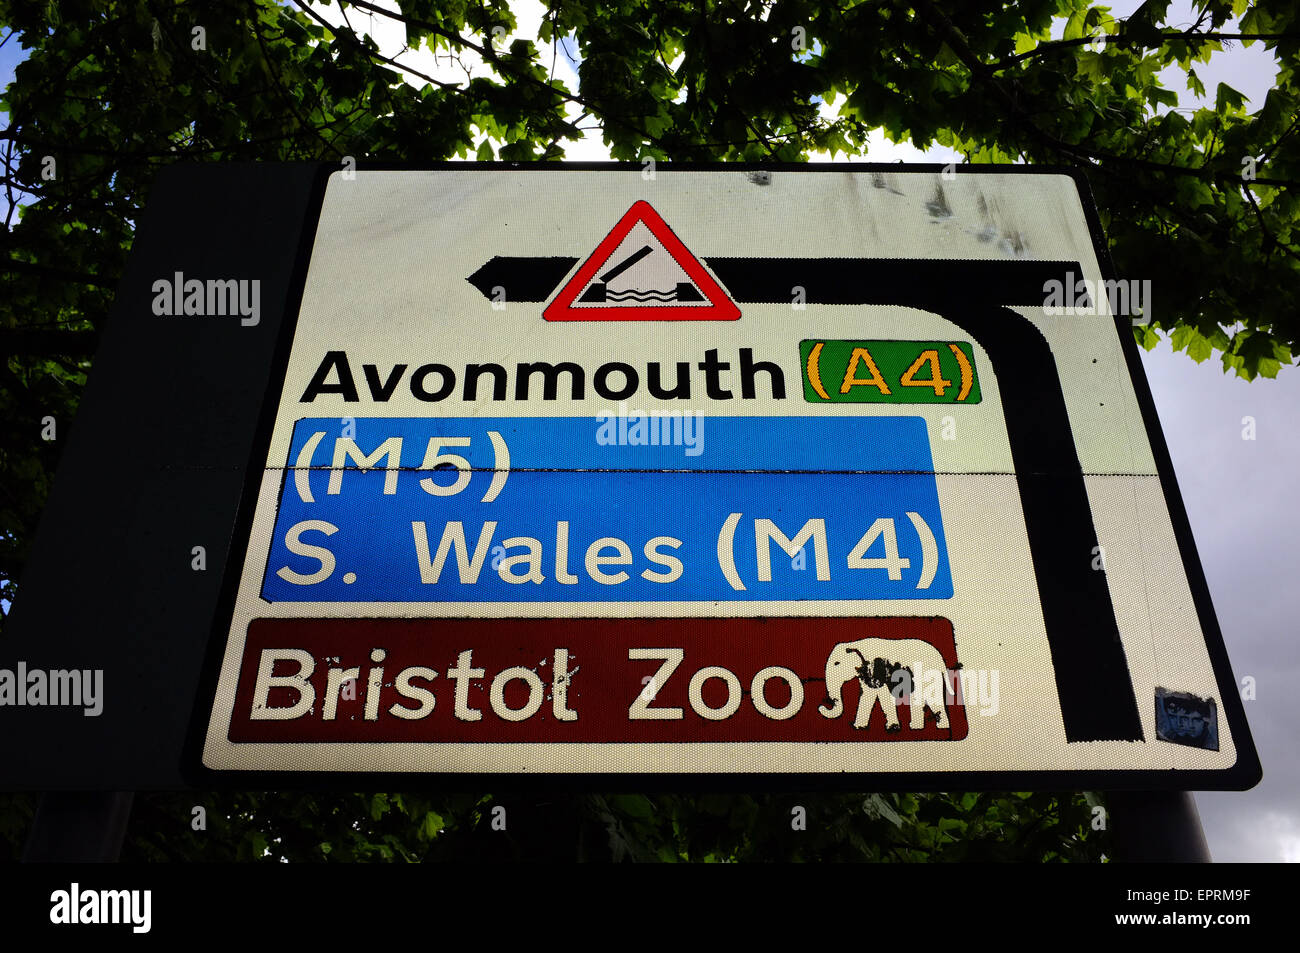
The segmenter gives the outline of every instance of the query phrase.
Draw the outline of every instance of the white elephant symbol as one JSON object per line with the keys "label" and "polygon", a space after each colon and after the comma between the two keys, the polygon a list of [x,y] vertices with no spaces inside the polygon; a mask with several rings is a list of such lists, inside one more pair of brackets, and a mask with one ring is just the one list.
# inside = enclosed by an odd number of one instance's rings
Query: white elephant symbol
{"label": "white elephant symbol", "polygon": [[[887,730],[892,732],[900,729],[896,703],[904,696],[908,696],[911,730],[922,730],[927,706],[936,713],[938,728],[947,729],[949,722],[943,693],[922,693],[921,682],[930,672],[942,672],[945,689],[947,684],[947,666],[938,650],[931,644],[919,639],[866,638],[835,645],[828,656],[825,672],[827,696],[819,710],[826,718],[838,718],[843,711],[842,686],[854,678],[860,681],[862,688],[853,728],[867,729],[875,706],[878,702],[885,716]],[[936,694],[940,697],[923,697]]]}

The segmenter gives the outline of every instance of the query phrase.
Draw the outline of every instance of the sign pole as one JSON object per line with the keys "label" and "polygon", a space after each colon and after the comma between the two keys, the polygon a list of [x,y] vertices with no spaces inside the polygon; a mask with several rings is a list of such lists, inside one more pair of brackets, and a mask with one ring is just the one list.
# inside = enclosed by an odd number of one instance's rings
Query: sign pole
{"label": "sign pole", "polygon": [[43,795],[26,844],[23,859],[24,863],[113,863],[118,861],[125,836],[133,799],[133,792],[49,792]]}
{"label": "sign pole", "polygon": [[1108,794],[1107,799],[1114,825],[1115,860],[1122,862],[1211,863],[1212,859],[1191,793],[1184,791],[1115,791]]}

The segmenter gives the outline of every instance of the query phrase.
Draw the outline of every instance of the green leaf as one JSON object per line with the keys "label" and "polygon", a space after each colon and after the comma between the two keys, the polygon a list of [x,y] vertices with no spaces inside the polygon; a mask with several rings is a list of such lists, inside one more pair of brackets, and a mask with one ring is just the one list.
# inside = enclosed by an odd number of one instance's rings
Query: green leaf
{"label": "green leaf", "polygon": [[1230,114],[1235,113],[1241,109],[1245,100],[1244,95],[1224,83],[1220,82],[1217,87],[1215,101],[1215,110],[1221,114]]}
{"label": "green leaf", "polygon": [[1064,31],[1062,39],[1067,40],[1081,39],[1084,35],[1085,17],[1084,12],[1076,10],[1068,19]]}
{"label": "green leaf", "polygon": [[1276,378],[1281,366],[1280,362],[1272,358],[1262,358],[1258,361],[1257,368],[1259,375],[1271,379]]}
{"label": "green leaf", "polygon": [[1202,363],[1213,354],[1213,349],[1209,340],[1204,337],[1197,331],[1193,330],[1193,334],[1187,346],[1187,350],[1188,356],[1198,363]]}
{"label": "green leaf", "polygon": [[429,840],[433,839],[442,831],[446,824],[443,818],[432,810],[425,813],[421,828],[421,834],[424,839]]}
{"label": "green leaf", "polygon": [[1081,52],[1076,59],[1077,74],[1081,77],[1097,83],[1103,82],[1107,75],[1105,58],[1101,53],[1087,52]]}
{"label": "green leaf", "polygon": [[1134,326],[1133,331],[1138,343],[1147,351],[1153,350],[1158,344],[1160,339],[1154,328],[1149,325],[1144,325],[1140,326]]}
{"label": "green leaf", "polygon": [[1148,88],[1147,93],[1148,99],[1155,104],[1173,107],[1177,106],[1178,102],[1177,94],[1173,91],[1159,87],[1153,86]]}
{"label": "green leaf", "polygon": [[651,817],[654,813],[654,805],[649,799],[642,795],[615,795],[609,799],[610,805],[630,817],[642,819]]}

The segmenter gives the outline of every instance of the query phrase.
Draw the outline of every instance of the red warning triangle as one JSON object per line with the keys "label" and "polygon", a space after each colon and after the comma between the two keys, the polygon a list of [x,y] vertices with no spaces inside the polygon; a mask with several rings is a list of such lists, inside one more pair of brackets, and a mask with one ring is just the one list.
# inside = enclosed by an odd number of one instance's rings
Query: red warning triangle
{"label": "red warning triangle", "polygon": [[546,321],[706,320],[736,320],[741,311],[693,254],[681,242],[658,213],[645,201],[636,201],[542,313]]}

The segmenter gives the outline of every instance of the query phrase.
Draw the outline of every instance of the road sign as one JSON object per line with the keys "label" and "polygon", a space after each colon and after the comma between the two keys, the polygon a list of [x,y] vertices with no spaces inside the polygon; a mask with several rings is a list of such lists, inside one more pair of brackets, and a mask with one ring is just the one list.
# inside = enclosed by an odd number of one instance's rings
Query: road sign
{"label": "road sign", "polygon": [[1101,241],[1076,178],[1021,169],[944,176],[927,171],[781,168],[764,180],[737,170],[516,170],[472,167],[329,177],[269,435],[250,496],[252,526],[220,644],[200,758],[207,772],[871,777],[874,785],[1230,786],[1254,783],[1258,769],[1129,329],[1151,313],[1150,287],[1114,282],[1095,253]]}
{"label": "road sign", "polygon": [[49,790],[304,783],[384,786],[425,778],[460,784],[680,785],[885,788],[1243,788],[1260,772],[1131,333],[1153,308],[1150,286],[1115,280],[1081,179],[1022,167],[959,170],[864,165],[723,167],[513,166],[453,163],[419,171],[261,165],[174,167],[162,174],[149,202],[0,647],[0,787]]}
{"label": "road sign", "polygon": [[647,201],[636,201],[543,312],[545,320],[735,320],[741,312]]}

